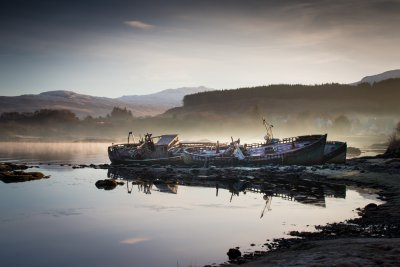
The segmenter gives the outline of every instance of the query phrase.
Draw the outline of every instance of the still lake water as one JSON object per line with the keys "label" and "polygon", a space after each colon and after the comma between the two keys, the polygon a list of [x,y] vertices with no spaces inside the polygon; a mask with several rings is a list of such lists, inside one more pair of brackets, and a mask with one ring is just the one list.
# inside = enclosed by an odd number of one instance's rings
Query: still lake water
{"label": "still lake water", "polygon": [[[238,246],[242,252],[266,249],[262,246],[268,239],[283,237],[291,230],[313,230],[313,225],[344,220],[357,216],[353,210],[372,202],[379,204],[376,196],[352,189],[343,188],[343,192],[325,191],[326,197],[304,196],[290,200],[284,192],[267,200],[261,193],[250,192],[234,194],[228,189],[202,186],[177,185],[169,188],[154,184],[147,187],[142,185],[132,184],[132,180],[124,180],[125,184],[108,191],[97,189],[95,185],[96,180],[105,179],[110,175],[109,170],[85,169],[74,169],[57,165],[61,163],[97,164],[108,163],[105,144],[4,144],[0,150],[0,161],[43,163],[37,170],[43,172],[52,178],[32,182],[8,184],[0,182],[0,248],[1,266],[172,266],[202,266],[206,264],[221,263],[228,260],[226,253],[230,248]],[[305,197],[310,204],[305,204]]]}

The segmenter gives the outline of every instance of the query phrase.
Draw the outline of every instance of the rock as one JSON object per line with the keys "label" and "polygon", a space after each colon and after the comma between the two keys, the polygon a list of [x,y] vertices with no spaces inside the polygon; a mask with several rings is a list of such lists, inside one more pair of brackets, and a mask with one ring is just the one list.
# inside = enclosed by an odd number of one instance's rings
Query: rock
{"label": "rock", "polygon": [[108,164],[100,164],[99,167],[101,169],[107,169],[111,166]]}
{"label": "rock", "polygon": [[0,180],[1,180],[5,183],[11,183],[24,182],[33,180],[37,180],[45,178],[49,178],[49,176],[45,176],[43,173],[39,172],[31,172],[17,171],[14,171],[10,172],[4,172],[0,173]]}
{"label": "rock", "polygon": [[366,205],[364,209],[367,211],[367,210],[371,211],[369,210],[373,210],[377,209],[378,205],[374,203],[369,203],[371,204]]}
{"label": "rock", "polygon": [[0,163],[0,172],[9,171],[20,170],[24,170],[28,169],[28,166],[19,164],[9,163]]}
{"label": "rock", "polygon": [[116,181],[111,179],[108,179],[104,180],[98,180],[95,184],[95,185],[98,189],[111,190],[112,190],[118,185]]}
{"label": "rock", "polygon": [[11,171],[12,169],[6,164],[0,164],[0,172],[2,172]]}
{"label": "rock", "polygon": [[229,260],[233,260],[238,258],[241,257],[241,253],[240,250],[235,248],[231,248],[227,253],[227,254],[229,258]]}

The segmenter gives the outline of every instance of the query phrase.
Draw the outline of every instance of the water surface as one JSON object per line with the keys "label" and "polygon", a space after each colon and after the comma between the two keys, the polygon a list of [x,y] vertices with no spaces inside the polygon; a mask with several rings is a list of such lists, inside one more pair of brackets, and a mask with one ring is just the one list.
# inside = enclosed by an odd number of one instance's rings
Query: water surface
{"label": "water surface", "polygon": [[234,183],[222,183],[217,186],[206,181],[180,184],[154,184],[150,181],[134,179],[123,175],[119,176],[125,184],[108,191],[95,187],[96,181],[119,175],[110,170],[90,169],[73,169],[67,166],[61,167],[55,163],[61,162],[84,163],[107,163],[106,144],[90,144],[89,148],[65,145],[56,147],[48,146],[34,147],[22,144],[17,150],[10,146],[0,149],[2,161],[33,162],[47,163],[31,170],[44,172],[52,178],[42,180],[11,184],[0,183],[0,248],[1,266],[167,266],[202,266],[206,264],[220,263],[228,260],[226,253],[230,248],[238,246],[242,252],[267,249],[262,245],[269,239],[284,237],[290,230],[314,230],[313,225],[340,221],[356,216],[355,209],[370,203],[380,203],[374,195],[343,187],[331,187],[324,185],[308,186],[301,184],[294,188],[275,184],[269,195],[253,192],[251,187],[243,190]]}

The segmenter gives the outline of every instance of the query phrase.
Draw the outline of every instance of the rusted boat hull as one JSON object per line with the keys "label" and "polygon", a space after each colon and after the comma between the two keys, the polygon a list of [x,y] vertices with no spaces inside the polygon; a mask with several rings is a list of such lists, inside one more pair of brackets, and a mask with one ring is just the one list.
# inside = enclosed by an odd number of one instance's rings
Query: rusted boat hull
{"label": "rusted boat hull", "polygon": [[[138,143],[114,144],[108,147],[108,155],[111,163],[115,165],[120,164],[127,165],[144,164],[146,165],[161,164],[182,163],[182,157],[172,151],[179,146],[178,135],[174,134],[163,135],[154,137],[150,134],[145,134],[145,140]],[[128,137],[128,143],[129,141],[129,135]],[[153,140],[159,140],[156,142]]]}
{"label": "rusted boat hull", "polygon": [[314,138],[312,144],[308,145],[301,149],[291,151],[284,153],[277,153],[266,156],[254,157],[246,157],[242,161],[234,157],[203,157],[192,154],[184,153],[183,158],[185,164],[201,166],[207,165],[224,166],[260,166],[270,164],[293,165],[307,165],[322,164],[327,135],[312,136],[301,136],[298,138],[307,138],[311,139]]}
{"label": "rusted boat hull", "polygon": [[110,146],[108,149],[108,155],[112,165],[133,165],[138,164],[142,165],[165,164],[183,164],[182,156],[174,156],[162,158],[137,159],[133,159],[130,155],[128,150],[120,150],[115,148],[115,146]]}
{"label": "rusted boat hull", "polygon": [[329,163],[342,164],[346,162],[347,149],[347,145],[346,142],[334,141],[328,141],[325,146],[324,153],[323,162],[325,163]]}

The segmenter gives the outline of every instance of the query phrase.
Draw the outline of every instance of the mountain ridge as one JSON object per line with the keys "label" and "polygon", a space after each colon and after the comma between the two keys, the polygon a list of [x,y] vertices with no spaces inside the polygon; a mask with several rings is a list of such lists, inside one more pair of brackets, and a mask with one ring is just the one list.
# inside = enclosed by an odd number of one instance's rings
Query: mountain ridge
{"label": "mountain ridge", "polygon": [[353,83],[353,85],[357,85],[363,83],[367,83],[371,84],[389,79],[393,79],[400,78],[400,69],[393,69],[395,70],[391,70],[383,72],[378,74],[366,76],[361,79],[360,81]]}
{"label": "mountain ridge", "polygon": [[203,90],[214,90],[200,85],[200,87],[183,87],[175,89],[167,89],[153,94],[134,96],[128,96],[116,98],[111,98],[81,94],[68,90],[61,90],[47,91],[37,94],[26,94],[18,96],[0,96],[0,113],[9,112],[32,112],[41,109],[68,109],[75,113],[78,117],[93,116],[97,117],[109,114],[114,107],[126,108],[131,111],[134,116],[138,117],[153,116],[161,114],[171,108],[182,105],[182,99],[186,93],[199,92]]}
{"label": "mountain ridge", "polygon": [[[183,87],[172,89],[165,89],[158,92],[144,95],[125,95],[115,98],[111,98],[77,93],[69,90],[58,90],[48,91],[37,94],[26,94],[18,96],[0,96],[0,114],[6,112],[31,112],[41,109],[68,109],[75,113],[78,117],[84,117],[89,115],[95,117],[108,115],[114,107],[127,108],[135,117],[158,116],[156,115],[176,113],[171,111],[182,106],[184,98],[191,99],[195,98],[185,96],[196,94],[204,92],[217,91],[217,90],[203,86],[196,87]],[[378,74],[364,77],[358,82],[351,84],[356,86],[365,83],[372,85],[389,79],[400,78],[400,69],[394,69]],[[249,103],[256,112],[259,105],[264,106],[261,104],[253,104],[261,101],[261,99],[254,99],[254,103]],[[281,86],[286,87],[290,87],[287,85],[276,85],[275,87]],[[244,103],[247,99],[238,99]],[[237,94],[240,89],[226,90],[229,91],[238,90]],[[289,89],[288,94],[293,94]],[[219,99],[223,102],[227,99]],[[221,102],[217,105],[222,107]],[[220,93],[216,92],[217,96]]]}

